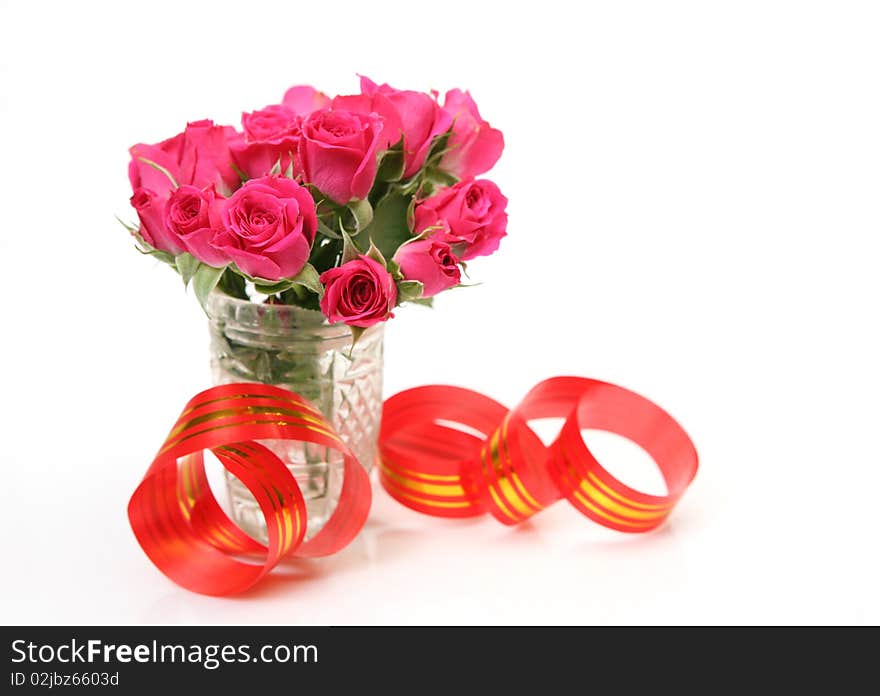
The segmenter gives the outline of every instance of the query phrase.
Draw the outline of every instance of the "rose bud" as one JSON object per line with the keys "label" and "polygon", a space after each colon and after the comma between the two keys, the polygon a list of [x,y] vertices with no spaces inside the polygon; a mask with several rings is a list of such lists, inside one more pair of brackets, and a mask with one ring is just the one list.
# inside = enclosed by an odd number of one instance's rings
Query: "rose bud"
{"label": "rose bud", "polygon": [[461,280],[461,273],[457,259],[454,255],[449,244],[439,240],[430,238],[403,244],[396,252],[394,258],[406,279],[420,281],[423,285],[422,297],[426,298],[459,284]]}

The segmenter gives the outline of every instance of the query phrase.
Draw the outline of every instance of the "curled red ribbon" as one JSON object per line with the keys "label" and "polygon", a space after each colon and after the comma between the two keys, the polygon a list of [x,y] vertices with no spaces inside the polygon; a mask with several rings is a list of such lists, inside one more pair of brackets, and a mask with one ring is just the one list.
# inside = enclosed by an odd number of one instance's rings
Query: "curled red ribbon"
{"label": "curled red ribbon", "polygon": [[[560,377],[540,382],[512,412],[480,393],[455,387],[427,386],[404,391],[385,401],[380,439],[380,480],[388,492],[403,505],[434,516],[461,517],[490,513],[506,525],[519,523],[562,497],[597,523],[625,532],[645,532],[662,524],[698,469],[696,452],[686,433],[665,411],[637,394],[611,384],[582,378]],[[268,384],[244,383],[214,387],[194,397],[181,414],[130,501],[128,511],[131,526],[145,553],[166,576],[189,590],[210,595],[231,595],[251,587],[285,556],[323,556],[339,551],[356,536],[367,519],[372,495],[368,475],[320,412],[296,394]],[[322,530],[305,543],[306,507],[295,478],[274,453],[256,441],[268,439],[302,440],[337,449],[344,457],[344,481],[338,504]],[[639,443],[657,462],[669,490],[666,496],[647,495],[624,485],[599,464],[580,436],[583,428],[607,430]],[[254,494],[267,523],[268,547],[255,541],[230,520],[213,497],[204,470],[203,451],[207,449]],[[528,425],[529,419],[562,418],[565,422],[553,443],[546,447]],[[261,555],[261,564],[246,563],[241,556]]]}
{"label": "curled red ribbon", "polygon": [[[128,514],[133,531],[146,554],[165,575],[187,589],[207,595],[228,595],[248,589],[288,554],[305,557],[329,555],[343,548],[357,535],[368,517],[372,493],[367,473],[318,410],[296,394],[277,387],[254,383],[220,385],[196,395],[186,406],[129,503]],[[338,504],[322,530],[305,543],[306,506],[295,478],[275,454],[255,441],[264,439],[307,441],[339,450],[344,458],[344,480]],[[266,519],[269,547],[259,544],[234,524],[220,507],[209,489],[202,454],[206,448],[253,493]],[[259,565],[243,562],[237,556],[263,554],[264,562]]]}
{"label": "curled red ribbon", "polygon": [[[380,440],[380,479],[386,490],[402,504],[424,513],[446,517],[468,517],[488,512],[510,526],[526,519],[563,497],[584,515],[605,526],[624,532],[646,532],[662,524],[697,472],[698,458],[693,444],[681,426],[657,405],[630,391],[608,383],[576,377],[556,377],[540,383],[511,411],[488,397],[466,389],[446,386],[425,386],[399,393],[385,402]],[[635,491],[612,476],[593,456],[580,434],[582,429],[598,429],[618,434],[638,444],[653,457],[663,476],[669,493],[663,497]],[[531,419],[564,418],[560,433],[548,448],[527,424]]]}

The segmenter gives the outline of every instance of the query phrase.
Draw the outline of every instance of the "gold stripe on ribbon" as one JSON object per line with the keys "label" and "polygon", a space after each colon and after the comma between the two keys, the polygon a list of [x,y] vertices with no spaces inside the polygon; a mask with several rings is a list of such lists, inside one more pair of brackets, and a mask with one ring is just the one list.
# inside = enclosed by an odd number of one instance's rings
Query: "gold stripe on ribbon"
{"label": "gold stripe on ribbon", "polygon": [[661,510],[667,512],[673,507],[674,503],[654,504],[643,503],[632,500],[624,496],[619,492],[609,487],[592,471],[588,471],[587,476],[592,483],[602,489],[608,495],[616,499],[623,504],[631,507],[648,511],[655,510]]}
{"label": "gold stripe on ribbon", "polygon": [[[380,460],[380,467],[384,475],[391,479],[399,485],[411,490],[428,495],[434,495],[442,497],[461,497],[465,496],[465,492],[460,483],[440,484],[424,483],[402,476],[394,470],[389,467],[385,462]],[[457,475],[450,478],[458,482],[460,479]]]}
{"label": "gold stripe on ribbon", "polygon": [[580,488],[583,493],[598,504],[612,513],[627,517],[632,520],[655,520],[663,518],[667,514],[666,510],[652,511],[635,510],[622,504],[608,496],[586,479],[582,479],[580,483]]}
{"label": "gold stripe on ribbon", "polygon": [[501,437],[501,450],[503,453],[507,464],[510,477],[514,485],[528,504],[534,508],[534,512],[538,512],[544,507],[534,499],[530,494],[520,478],[516,473],[510,456],[508,444],[508,426],[510,418],[510,413],[505,418],[502,424]]}
{"label": "gold stripe on ribbon", "polygon": [[[300,526],[299,511],[296,509],[296,523],[291,516],[290,506],[286,505],[288,496],[274,485],[271,485],[271,489],[264,484],[259,476],[260,471],[257,475],[261,486],[269,499],[272,506],[279,536],[279,545],[286,551],[298,535]],[[218,449],[235,454],[239,459],[239,464],[252,471],[256,470],[250,454],[230,445],[225,445]]]}
{"label": "gold stripe on ribbon", "polygon": [[473,503],[469,501],[439,501],[420,497],[399,489],[395,488],[394,494],[398,496],[414,502],[420,505],[448,509],[468,508],[473,506]]}
{"label": "gold stripe on ribbon", "polygon": [[331,431],[321,429],[298,422],[282,420],[250,420],[252,421],[237,422],[225,424],[205,429],[179,437],[175,440],[169,442],[158,454],[161,455],[166,453],[187,440],[207,433],[229,428],[236,428],[249,425],[275,425],[282,427],[298,428],[317,433],[330,439],[337,443],[342,444],[341,440]]}
{"label": "gold stripe on ribbon", "polygon": [[225,396],[219,397],[195,404],[183,411],[178,419],[178,421],[192,413],[207,406],[226,401],[230,401],[246,399],[261,399],[270,400],[302,408],[321,420],[325,419],[319,410],[303,399],[285,398],[276,394],[271,394],[232,393]]}
{"label": "gold stripe on ribbon", "polygon": [[182,432],[191,427],[222,418],[249,414],[254,415],[267,415],[290,416],[327,430],[329,427],[325,420],[314,417],[311,413],[295,409],[280,408],[276,406],[248,406],[241,408],[233,408],[221,409],[195,417],[186,422],[178,424],[167,436],[172,439]]}
{"label": "gold stripe on ribbon", "polygon": [[[528,500],[523,497],[517,489],[524,490],[524,486],[514,470],[506,448],[506,424],[509,419],[505,418],[502,429],[496,430],[488,442],[488,446],[483,448],[484,462],[486,455],[496,475],[497,494],[489,480],[485,466],[483,469],[490,494],[498,506],[507,516],[516,521],[526,518],[538,512],[541,508],[534,499]],[[505,449],[506,459],[508,466],[507,471],[502,464],[500,456],[500,449]],[[518,515],[511,514],[507,507],[498,500],[498,496],[503,497],[504,501],[518,513]],[[504,448],[500,447],[502,440],[501,435],[503,431]]]}
{"label": "gold stripe on ribbon", "polygon": [[495,504],[502,513],[511,520],[515,522],[521,519],[510,511],[503,501],[500,492],[496,492],[494,485],[489,476],[488,466],[493,466],[489,464],[488,459],[491,455],[491,447],[485,447],[481,449],[480,463],[484,481],[486,488]]}
{"label": "gold stripe on ribbon", "polygon": [[631,519],[622,518],[598,506],[598,502],[585,497],[582,485],[584,480],[573,467],[562,440],[559,441],[563,466],[562,473],[566,477],[571,493],[582,506],[601,518],[618,525],[634,529],[642,529],[653,525],[631,521]]}

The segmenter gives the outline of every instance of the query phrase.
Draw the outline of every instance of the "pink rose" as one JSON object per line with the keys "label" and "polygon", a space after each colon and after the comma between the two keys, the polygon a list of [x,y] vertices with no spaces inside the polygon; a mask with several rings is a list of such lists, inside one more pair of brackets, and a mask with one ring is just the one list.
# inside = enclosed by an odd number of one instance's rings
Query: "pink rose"
{"label": "pink rose", "polygon": [[426,298],[459,284],[461,280],[461,273],[457,259],[454,255],[449,244],[439,240],[430,238],[402,244],[398,249],[394,257],[406,279],[420,281],[424,286],[422,296]]}
{"label": "pink rose", "polygon": [[393,317],[392,311],[397,301],[397,290],[393,278],[381,264],[365,256],[361,256],[336,268],[332,268],[319,276],[326,289],[320,304],[322,311],[331,323],[343,322],[351,326],[365,328]]}
{"label": "pink rose", "polygon": [[250,178],[258,178],[267,175],[280,160],[281,170],[285,172],[293,159],[293,170],[299,170],[297,153],[300,135],[301,118],[295,111],[285,105],[272,105],[256,111],[242,114],[243,134],[238,134],[230,142],[230,149],[237,167]]}
{"label": "pink rose", "polygon": [[312,113],[303,121],[299,152],[306,181],[314,185],[325,195],[340,204],[345,204],[354,199],[365,199],[374,183],[377,169],[377,156],[380,150],[388,147],[387,132],[384,131],[382,118],[375,114],[360,114],[341,109],[322,109]]}
{"label": "pink rose", "polygon": [[317,228],[317,221],[314,202],[308,190],[290,179],[277,177],[265,177],[248,181],[226,201],[221,212],[222,229],[215,234],[211,243],[217,251],[228,256],[245,274],[272,281],[295,276],[307,262]]}
{"label": "pink rose", "polygon": [[313,87],[306,85],[294,86],[287,90],[282,100],[283,104],[299,116],[304,117],[317,110],[326,108],[330,106],[331,100],[323,93],[318,91]]}
{"label": "pink rose", "polygon": [[197,259],[210,266],[219,267],[225,266],[229,261],[229,257],[213,247],[212,240],[221,228],[220,211],[225,200],[217,196],[213,188],[201,189],[187,184],[172,192],[165,206],[164,227],[174,237],[176,242]]}
{"label": "pink rose", "polygon": [[268,175],[276,163],[280,161],[282,171],[286,171],[292,160],[294,172],[301,173],[298,151],[302,119],[313,111],[330,106],[330,98],[310,86],[294,86],[285,93],[282,104],[268,106],[254,112],[242,114],[243,132],[231,139],[230,145],[236,164],[240,170],[250,178],[257,178]]}
{"label": "pink rose", "polygon": [[228,140],[236,134],[233,128],[215,126],[211,120],[188,123],[184,132],[155,145],[138,144],[130,148],[132,159],[129,166],[129,176],[134,193],[131,202],[137,211],[141,223],[140,233],[145,242],[154,248],[176,255],[185,250],[179,239],[165,227],[166,204],[175,187],[168,177],[144,160],[148,160],[167,170],[180,186],[190,185],[200,189],[216,186],[222,190],[229,190],[241,182],[231,165],[232,161]]}
{"label": "pink rose", "polygon": [[140,237],[151,247],[171,254],[175,256],[185,250],[177,237],[166,229],[164,219],[165,197],[157,196],[155,192],[142,186],[136,187],[130,201],[137,213],[140,222],[139,231]]}
{"label": "pink rose", "polygon": [[[435,137],[446,132],[452,124],[453,116],[447,111],[439,107],[435,98],[423,92],[395,89],[386,84],[377,85],[368,78],[361,76],[361,92],[375,102],[385,99],[394,108],[403,139],[405,163],[403,178],[409,178],[423,166],[428,155]],[[381,103],[375,104],[373,110],[383,115]]]}
{"label": "pink rose", "polygon": [[300,122],[296,112],[284,105],[271,105],[260,110],[242,114],[242,124],[246,141],[252,142],[283,143],[291,139],[298,139],[300,131]]}
{"label": "pink rose", "polygon": [[163,198],[169,193],[173,186],[165,175],[142,160],[149,160],[169,171],[179,185],[188,184],[203,188],[213,185],[220,190],[228,190],[238,185],[240,180],[232,166],[232,157],[229,150],[228,140],[236,135],[231,127],[216,126],[209,120],[188,123],[184,132],[156,145],[138,144],[130,148],[132,159],[129,168],[129,176],[133,190],[142,187],[152,190],[157,195]]}
{"label": "pink rose", "polygon": [[507,199],[493,182],[484,179],[462,181],[451,187],[443,189],[433,196],[418,202],[414,210],[414,229],[417,234],[434,225],[443,227],[434,236],[454,246],[464,244],[464,250],[458,255],[463,261],[479,256],[488,255],[497,250],[501,238],[506,236],[507,216],[506,209]]}
{"label": "pink rose", "polygon": [[443,109],[454,120],[453,129],[447,145],[448,152],[441,160],[441,168],[463,179],[471,178],[488,171],[498,161],[504,146],[504,140],[501,131],[491,127],[489,123],[482,119],[475,103],[469,93],[454,89],[446,93]]}
{"label": "pink rose", "polygon": [[365,115],[375,114],[381,117],[383,126],[382,139],[383,143],[382,149],[395,145],[400,139],[403,132],[403,125],[398,110],[385,94],[374,93],[369,95],[364,93],[355,95],[344,95],[336,96],[332,101],[331,108],[336,111],[345,111]]}

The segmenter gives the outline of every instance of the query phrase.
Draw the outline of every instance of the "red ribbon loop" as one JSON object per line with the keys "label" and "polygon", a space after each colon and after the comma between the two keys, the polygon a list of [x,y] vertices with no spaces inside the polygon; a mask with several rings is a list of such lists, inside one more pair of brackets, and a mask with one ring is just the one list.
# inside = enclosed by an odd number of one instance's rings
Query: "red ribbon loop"
{"label": "red ribbon loop", "polygon": [[[131,499],[128,510],[131,526],[142,548],[155,565],[172,580],[192,591],[212,595],[228,595],[248,589],[287,555],[308,556],[330,555],[344,547],[357,535],[366,520],[371,502],[370,482],[366,472],[317,409],[297,395],[278,387],[252,383],[217,386],[199,394],[188,403]],[[279,458],[257,440],[303,440],[339,450],[344,458],[344,481],[338,504],[324,527],[310,541],[302,543],[306,527],[306,506],[296,480]],[[228,471],[234,474],[254,495],[265,518],[268,535],[268,548],[252,539],[228,518],[212,495],[205,473],[202,452],[209,448]],[[238,559],[242,554],[260,554],[265,558],[261,564],[251,564]]]}
{"label": "red ribbon loop", "polygon": [[[477,392],[453,387],[429,386],[404,391],[385,402],[380,440],[380,478],[385,489],[402,504],[424,513],[444,517],[466,517],[488,512],[505,524],[518,524],[563,497],[582,513],[602,525],[624,532],[644,532],[661,525],[696,474],[699,462],[693,444],[681,426],[662,409],[638,394],[608,383],[576,377],[557,377],[539,383],[512,412]],[[618,434],[638,444],[652,456],[664,477],[668,492],[664,497],[639,492],[617,480],[596,460],[581,436],[581,429],[598,429]],[[542,418],[562,418],[565,422],[553,443],[546,448],[527,422]]]}
{"label": "red ribbon loop", "polygon": [[[518,524],[561,498],[598,523],[623,532],[645,532],[662,524],[697,472],[698,462],[694,446],[679,424],[651,401],[620,387],[591,379],[559,377],[540,382],[512,411],[482,394],[451,386],[425,386],[402,392],[385,401],[379,444],[381,482],[392,497],[414,510],[441,517],[468,517],[488,512],[505,524]],[[179,418],[130,501],[128,511],[132,528],[145,553],[164,574],[187,589],[212,596],[238,593],[253,585],[285,556],[329,556],[349,544],[365,523],[372,500],[368,474],[320,412],[303,398],[284,389],[254,382],[217,386],[193,397]],[[260,440],[306,441],[338,450],[344,457],[344,480],[339,500],[326,525],[306,543],[306,504],[296,481],[284,463]],[[667,496],[648,495],[622,484],[597,461],[580,435],[583,428],[613,432],[638,444],[654,458],[667,484]],[[229,519],[210,492],[202,455],[206,448],[247,487],[257,501],[267,524],[268,547],[256,542]],[[546,447],[530,427],[529,420],[560,417],[565,422],[552,445]],[[246,563],[241,556],[259,555],[262,563]]]}

